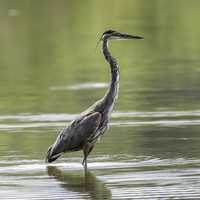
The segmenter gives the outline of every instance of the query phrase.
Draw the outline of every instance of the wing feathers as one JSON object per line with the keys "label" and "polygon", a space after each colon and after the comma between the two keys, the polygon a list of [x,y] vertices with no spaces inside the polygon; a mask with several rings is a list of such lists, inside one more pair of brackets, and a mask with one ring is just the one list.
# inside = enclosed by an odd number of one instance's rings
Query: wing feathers
{"label": "wing feathers", "polygon": [[69,151],[78,150],[82,149],[82,146],[87,139],[94,135],[100,124],[101,120],[101,114],[98,112],[93,112],[80,117],[76,119],[66,128],[59,134],[56,141],[52,146],[47,153],[47,162],[52,161],[58,158],[56,155],[58,155],[63,152]]}

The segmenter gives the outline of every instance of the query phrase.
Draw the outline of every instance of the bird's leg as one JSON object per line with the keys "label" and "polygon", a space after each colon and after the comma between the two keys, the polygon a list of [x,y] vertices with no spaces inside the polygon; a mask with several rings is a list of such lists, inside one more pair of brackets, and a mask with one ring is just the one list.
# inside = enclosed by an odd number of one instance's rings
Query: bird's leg
{"label": "bird's leg", "polygon": [[87,158],[91,151],[92,151],[93,147],[93,145],[89,144],[85,145],[85,147],[83,149],[84,157],[82,163],[83,167],[84,165],[85,171],[87,168]]}
{"label": "bird's leg", "polygon": [[92,150],[94,146],[92,146],[94,145],[90,146],[87,156],[89,155]]}
{"label": "bird's leg", "polygon": [[87,166],[87,158],[88,154],[86,149],[83,150],[84,157],[82,163],[82,164],[86,170]]}

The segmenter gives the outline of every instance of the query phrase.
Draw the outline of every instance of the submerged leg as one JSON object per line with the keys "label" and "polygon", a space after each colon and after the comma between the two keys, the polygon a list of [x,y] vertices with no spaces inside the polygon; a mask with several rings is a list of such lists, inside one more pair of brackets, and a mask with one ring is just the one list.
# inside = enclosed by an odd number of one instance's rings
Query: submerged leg
{"label": "submerged leg", "polygon": [[87,144],[84,148],[83,150],[84,156],[82,163],[83,167],[84,165],[85,171],[87,168],[87,158],[91,151],[92,151],[93,147],[93,145],[89,144]]}
{"label": "submerged leg", "polygon": [[82,166],[83,165],[85,170],[87,170],[87,157],[88,155],[86,150],[84,150],[83,153],[84,153],[84,157],[82,162]]}

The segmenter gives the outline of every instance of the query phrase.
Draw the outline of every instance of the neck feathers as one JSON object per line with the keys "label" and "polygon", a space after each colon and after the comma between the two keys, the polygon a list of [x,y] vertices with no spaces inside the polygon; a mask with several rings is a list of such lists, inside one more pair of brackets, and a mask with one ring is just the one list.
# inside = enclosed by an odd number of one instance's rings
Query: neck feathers
{"label": "neck feathers", "polygon": [[106,60],[110,65],[111,73],[111,81],[110,86],[105,96],[106,100],[107,101],[109,105],[113,104],[115,100],[118,96],[119,78],[119,69],[118,65],[116,61],[112,56],[108,49],[108,40],[106,39],[104,40],[103,41],[103,53]]}

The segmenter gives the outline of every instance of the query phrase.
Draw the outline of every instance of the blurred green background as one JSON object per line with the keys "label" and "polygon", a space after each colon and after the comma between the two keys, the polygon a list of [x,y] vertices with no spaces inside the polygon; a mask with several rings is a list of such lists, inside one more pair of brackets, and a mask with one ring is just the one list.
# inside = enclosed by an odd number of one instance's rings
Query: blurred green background
{"label": "blurred green background", "polygon": [[199,10],[200,2],[196,0],[186,1],[178,0],[174,1],[156,0],[147,1],[143,0],[109,1],[98,1],[92,0],[78,1],[60,0],[56,1],[50,0],[35,1],[31,0],[0,0],[0,7],[0,97],[0,114],[21,113],[58,113],[62,112],[77,113],[84,109],[103,94],[106,89],[94,90],[90,93],[86,90],[67,91],[65,87],[73,84],[96,82],[104,83],[109,81],[109,70],[101,54],[100,45],[95,51],[95,46],[103,31],[109,28],[145,37],[144,41],[114,41],[111,45],[111,50],[120,63],[121,83],[119,103],[117,109],[122,110],[193,109],[198,108],[199,98],[199,56],[200,52],[199,37],[200,33],[199,22],[200,15]]}

